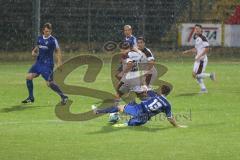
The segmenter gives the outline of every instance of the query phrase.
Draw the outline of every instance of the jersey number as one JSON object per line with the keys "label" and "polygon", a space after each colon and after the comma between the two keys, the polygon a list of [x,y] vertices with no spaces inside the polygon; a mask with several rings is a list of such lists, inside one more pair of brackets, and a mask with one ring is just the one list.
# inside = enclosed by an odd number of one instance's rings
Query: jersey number
{"label": "jersey number", "polygon": [[138,71],[138,66],[137,61],[133,60],[133,64],[131,72],[132,71]]}
{"label": "jersey number", "polygon": [[149,110],[154,111],[158,110],[161,106],[162,108],[162,104],[156,99],[154,99],[154,101],[150,104],[148,105],[149,109]]}

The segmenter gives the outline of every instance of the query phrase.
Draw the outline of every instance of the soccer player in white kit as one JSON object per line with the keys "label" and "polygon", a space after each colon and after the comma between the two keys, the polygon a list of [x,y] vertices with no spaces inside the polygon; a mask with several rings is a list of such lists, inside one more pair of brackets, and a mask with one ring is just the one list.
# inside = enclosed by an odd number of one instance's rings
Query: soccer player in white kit
{"label": "soccer player in white kit", "polygon": [[200,86],[201,90],[200,93],[207,93],[207,89],[204,83],[203,79],[206,78],[210,78],[211,80],[215,80],[215,73],[205,73],[205,71],[208,61],[207,54],[209,51],[209,44],[205,36],[203,35],[202,34],[202,26],[198,24],[196,24],[195,27],[195,33],[194,37],[195,43],[195,47],[189,50],[184,51],[183,54],[192,53],[196,53],[194,65],[193,70],[193,76],[197,81]]}
{"label": "soccer player in white kit", "polygon": [[145,81],[146,85],[150,90],[151,88],[151,86],[154,81],[157,77],[157,73],[158,75],[156,68],[154,66],[155,62],[155,58],[154,58],[153,54],[150,49],[148,49],[145,45],[145,39],[142,37],[138,37],[137,39],[137,43],[138,49],[146,56],[144,57],[143,57],[141,61],[142,65],[140,64],[143,69],[147,71],[147,75],[146,73],[145,78],[146,76]]}
{"label": "soccer player in white kit", "polygon": [[142,52],[140,53],[137,52],[132,50],[129,44],[129,43],[124,42],[120,47],[121,49],[121,53],[123,56],[122,65],[123,65],[121,74],[121,78],[117,88],[117,94],[116,96],[118,100],[122,95],[130,92],[131,91],[135,92],[138,87],[143,85],[143,80],[139,71],[139,64],[143,58],[144,54]]}

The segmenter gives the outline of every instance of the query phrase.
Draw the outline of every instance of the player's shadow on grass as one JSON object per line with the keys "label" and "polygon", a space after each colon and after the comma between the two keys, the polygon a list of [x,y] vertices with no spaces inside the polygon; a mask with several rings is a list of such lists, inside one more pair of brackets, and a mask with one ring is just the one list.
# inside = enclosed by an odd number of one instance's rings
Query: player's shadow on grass
{"label": "player's shadow on grass", "polygon": [[198,93],[182,93],[178,94],[174,97],[178,97],[191,96],[196,96],[201,94]]}
{"label": "player's shadow on grass", "polygon": [[93,134],[103,134],[110,133],[123,130],[128,130],[130,132],[134,131],[147,132],[156,132],[161,131],[172,128],[174,127],[163,127],[165,128],[161,127],[163,128],[159,127],[147,126],[138,126],[130,127],[116,128],[109,124],[108,126],[103,126],[101,130],[94,132],[88,132],[87,134],[91,135],[91,134],[95,135]]}
{"label": "player's shadow on grass", "polygon": [[31,106],[20,104],[22,105],[18,105],[12,106],[8,108],[4,108],[0,110],[0,112],[5,113],[11,112],[20,111],[31,109],[41,108],[42,107],[46,107],[44,106]]}

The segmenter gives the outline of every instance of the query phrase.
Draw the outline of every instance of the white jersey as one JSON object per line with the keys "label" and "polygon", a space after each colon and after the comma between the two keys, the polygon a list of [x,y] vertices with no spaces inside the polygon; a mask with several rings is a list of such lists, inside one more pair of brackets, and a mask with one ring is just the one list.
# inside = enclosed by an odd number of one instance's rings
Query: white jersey
{"label": "white jersey", "polygon": [[[197,56],[203,53],[204,49],[210,46],[209,45],[209,44],[205,36],[201,35],[200,35],[196,37],[195,42],[195,47],[197,51],[197,55],[195,56]],[[199,59],[201,60],[207,60],[207,56],[206,54]]]}
{"label": "white jersey", "polygon": [[143,58],[144,60],[144,55],[142,53],[134,52],[136,51],[131,51],[129,52],[128,53],[126,58],[123,62],[123,68],[125,68],[127,63],[132,62],[133,64],[133,66],[131,70],[132,72],[140,70],[138,68],[139,62],[140,64]]}
{"label": "white jersey", "polygon": [[149,71],[148,69],[149,65],[148,62],[153,61],[155,60],[154,56],[150,49],[149,49],[145,47],[143,50],[140,51],[142,51],[144,55],[141,61],[141,62],[140,66],[141,70],[146,70],[147,75],[148,74],[151,74],[152,75],[151,80],[150,84],[151,83],[152,85],[152,82],[156,79],[157,75],[157,71],[155,67],[153,66]]}
{"label": "white jersey", "polygon": [[122,77],[121,81],[124,82],[124,86],[123,87],[127,88],[128,91],[139,92],[137,93],[145,91],[146,88],[142,87],[145,85],[146,78],[144,75],[147,73],[151,73],[152,75],[149,83],[152,84],[152,82],[156,79],[157,75],[157,72],[155,68],[153,67],[150,71],[146,71],[144,67],[146,67],[146,65],[149,61],[154,60],[154,59],[153,55],[149,49],[146,49],[146,52],[141,52],[129,51],[127,55],[123,61],[123,70],[125,70],[127,63],[132,62],[133,64],[133,66],[131,70]]}
{"label": "white jersey", "polygon": [[129,90],[135,90],[133,89],[137,86],[141,86],[143,84],[143,80],[144,79],[140,78],[142,74],[139,70],[139,65],[144,56],[143,53],[139,53],[134,51],[129,51],[127,55],[123,61],[123,69],[124,71],[127,66],[127,63],[132,62],[133,64],[133,65],[130,71],[124,75],[123,76],[121,80],[126,85]]}
{"label": "white jersey", "polygon": [[142,51],[142,52],[144,55],[142,58],[141,62],[144,63],[146,63],[150,61],[155,60],[155,59],[150,49],[146,48],[145,47]]}

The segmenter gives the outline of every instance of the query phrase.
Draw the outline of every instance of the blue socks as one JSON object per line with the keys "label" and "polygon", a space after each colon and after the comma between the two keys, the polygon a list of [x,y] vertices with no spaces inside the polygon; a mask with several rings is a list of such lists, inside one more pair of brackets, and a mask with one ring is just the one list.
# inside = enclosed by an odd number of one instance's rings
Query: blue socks
{"label": "blue socks", "polygon": [[112,106],[114,107],[110,107],[103,109],[98,109],[97,112],[100,113],[114,113],[119,111],[117,106]]}
{"label": "blue socks", "polygon": [[62,97],[60,98],[65,98],[66,97],[60,89],[54,82],[50,82],[49,85],[49,87],[59,95]]}
{"label": "blue socks", "polygon": [[33,84],[32,80],[26,80],[26,84],[28,89],[29,94],[29,98],[34,99],[33,92]]}
{"label": "blue socks", "polygon": [[[60,89],[55,83],[51,82],[50,81],[49,86],[53,91],[54,91],[62,97],[60,98],[65,98],[66,97]],[[29,98],[34,99],[33,92],[33,81],[31,80],[26,80],[26,84],[28,89],[29,94]]]}

